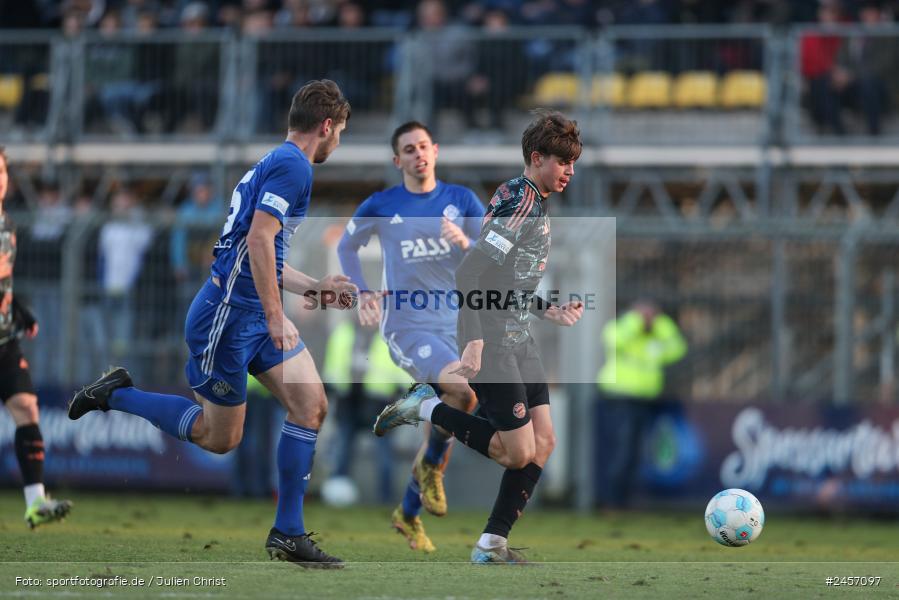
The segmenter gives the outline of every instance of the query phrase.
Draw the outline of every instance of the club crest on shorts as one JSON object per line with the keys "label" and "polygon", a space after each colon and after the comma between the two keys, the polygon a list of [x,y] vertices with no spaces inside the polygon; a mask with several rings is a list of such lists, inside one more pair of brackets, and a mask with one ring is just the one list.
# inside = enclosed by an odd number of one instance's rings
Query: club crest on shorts
{"label": "club crest on shorts", "polygon": [[512,410],[513,414],[516,418],[521,419],[525,417],[526,413],[526,409],[524,403],[519,402],[514,405]]}
{"label": "club crest on shorts", "polygon": [[220,397],[224,397],[232,391],[231,386],[227,382],[219,380],[215,382],[212,386],[212,390],[215,395]]}
{"label": "club crest on shorts", "polygon": [[431,344],[427,344],[419,347],[417,351],[419,358],[426,359],[431,356],[432,352]]}

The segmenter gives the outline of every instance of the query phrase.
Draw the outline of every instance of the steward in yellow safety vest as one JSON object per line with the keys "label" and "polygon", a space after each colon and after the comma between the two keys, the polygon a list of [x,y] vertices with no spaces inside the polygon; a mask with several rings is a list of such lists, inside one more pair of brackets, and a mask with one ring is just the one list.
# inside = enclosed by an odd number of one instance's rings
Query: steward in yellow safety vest
{"label": "steward in yellow safety vest", "polygon": [[597,380],[603,402],[600,423],[602,434],[597,437],[597,454],[602,457],[600,463],[602,472],[599,479],[598,499],[602,504],[623,508],[629,505],[640,463],[643,440],[656,416],[659,405],[651,401],[659,398],[664,390],[664,368],[682,358],[687,350],[687,344],[675,322],[650,303],[642,302],[636,304],[617,320],[607,323],[602,333],[606,354],[606,362],[600,371]]}
{"label": "steward in yellow safety vest", "polygon": [[[379,334],[371,335],[371,340],[366,348],[364,338],[368,332],[362,331],[352,321],[344,320],[335,329],[329,338],[326,348],[323,373],[326,384],[330,385],[341,395],[348,393],[353,382],[361,382],[366,394],[378,398],[390,398],[411,384],[413,379],[393,362],[387,345]],[[357,341],[357,334],[364,336]]]}
{"label": "steward in yellow safety vest", "polygon": [[687,344],[675,322],[668,316],[659,312],[650,304],[638,303],[617,320],[607,323],[601,334],[606,351],[606,362],[598,374],[597,383],[601,391],[606,395],[647,400],[657,399],[664,390],[664,367],[680,360],[686,352]]}

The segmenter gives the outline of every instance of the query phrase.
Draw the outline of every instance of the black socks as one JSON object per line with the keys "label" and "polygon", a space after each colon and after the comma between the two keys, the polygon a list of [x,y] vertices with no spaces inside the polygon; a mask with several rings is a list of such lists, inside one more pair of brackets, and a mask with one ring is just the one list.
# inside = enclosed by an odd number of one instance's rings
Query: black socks
{"label": "black socks", "polygon": [[439,426],[449,432],[459,441],[489,458],[489,443],[496,431],[487,420],[456,409],[441,402],[434,409],[431,415],[431,423]]}
{"label": "black socks", "polygon": [[496,535],[507,538],[513,525],[521,515],[536,486],[543,469],[533,462],[518,470],[507,469],[502,478],[499,492],[492,511],[483,533]]}

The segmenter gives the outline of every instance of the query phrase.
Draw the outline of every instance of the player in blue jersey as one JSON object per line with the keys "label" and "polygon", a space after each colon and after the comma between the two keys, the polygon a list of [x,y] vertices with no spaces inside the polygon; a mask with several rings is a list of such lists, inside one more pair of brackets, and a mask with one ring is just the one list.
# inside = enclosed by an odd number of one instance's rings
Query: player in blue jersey
{"label": "player in blue jersey", "polygon": [[145,392],[134,387],[126,369],[118,367],[78,392],[69,404],[69,417],[76,420],[91,410],[119,410],[143,417],[167,433],[215,453],[226,453],[239,444],[244,424],[247,372],[256,376],[287,409],[287,418],[283,425],[277,453],[279,484],[277,514],[265,545],[272,559],[286,560],[308,567],[343,567],[343,561],[318,549],[303,524],[303,499],[311,470],[316,438],[327,410],[327,399],[315,366],[293,323],[284,314],[279,288],[297,294],[321,294],[322,301],[357,290],[344,276],[330,276],[318,281],[283,263],[290,239],[307,212],[312,184],[312,165],[324,162],[337,145],[350,114],[350,106],[335,82],[324,80],[306,83],[294,96],[288,118],[287,141],[264,156],[239,182],[232,195],[230,212],[215,250],[211,276],[196,296],[186,316],[185,337],[191,353],[185,371],[197,401],[182,397]]}
{"label": "player in blue jersey", "polygon": [[[372,195],[361,204],[349,222],[337,250],[343,270],[361,290],[370,289],[363,277],[358,250],[376,234],[381,244],[384,279],[381,290],[359,305],[359,322],[366,327],[379,324],[395,363],[406,370],[416,381],[436,384],[445,403],[465,411],[474,408],[473,393],[464,378],[451,372],[459,367],[456,333],[457,313],[444,302],[448,293],[454,289],[455,271],[478,235],[485,208],[471,189],[437,180],[435,172],[438,149],[426,125],[414,121],[398,126],[391,138],[394,165],[402,172],[402,184]],[[413,472],[402,502],[392,514],[393,527],[407,538],[411,548],[429,552],[435,549],[425,532],[419,516],[422,506],[439,517],[448,512],[442,478],[449,455],[451,436],[437,428],[431,428],[413,466]]]}

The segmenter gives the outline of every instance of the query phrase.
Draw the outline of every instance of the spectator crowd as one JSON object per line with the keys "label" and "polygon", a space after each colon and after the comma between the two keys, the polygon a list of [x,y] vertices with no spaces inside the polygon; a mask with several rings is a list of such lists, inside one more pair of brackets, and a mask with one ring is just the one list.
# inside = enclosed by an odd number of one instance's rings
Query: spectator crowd
{"label": "spectator crowd", "polygon": [[[271,29],[314,27],[414,27],[419,0],[203,0],[18,0],[0,3],[0,28],[60,28],[72,35],[85,28],[100,29],[111,15],[125,32],[144,33],[157,28],[172,29],[189,29],[194,21],[201,20],[205,26],[227,28],[257,34]],[[816,21],[820,0],[736,0],[729,2],[704,0],[445,0],[452,20],[472,26],[481,26],[490,12],[501,11],[512,25],[577,25],[597,27],[619,24],[731,23],[767,22],[776,24]],[[849,0],[837,2],[847,18],[856,19],[861,3]],[[892,15],[899,7],[898,0],[883,0],[879,5]]]}
{"label": "spectator crowd", "polygon": [[[507,35],[509,28],[535,26],[580,26],[595,30],[614,25],[761,23],[857,24],[862,33],[805,32],[798,43],[802,98],[809,124],[820,132],[841,135],[856,131],[879,136],[899,90],[892,74],[898,54],[893,37],[876,35],[877,27],[895,21],[899,0],[736,0],[728,3],[709,0],[251,0],[21,0],[0,3],[0,29],[57,29],[73,40],[85,32],[96,33],[84,50],[82,122],[79,131],[127,137],[163,133],[223,133],[230,128],[220,109],[228,62],[222,39],[208,33],[228,31],[257,41],[253,82],[232,73],[232,82],[241,97],[248,97],[240,126],[258,135],[279,132],[293,91],[307,79],[325,77],[337,80],[357,110],[390,114],[404,54],[391,41],[360,36],[348,45],[345,38],[279,38],[268,34],[318,27],[342,31],[377,28],[424,33],[431,51],[413,53],[415,79],[430,82],[411,95],[422,109],[416,116],[440,127],[434,116],[446,109],[454,110],[464,122],[465,130],[493,135],[504,130],[507,110],[532,91],[539,76],[552,72],[583,73],[585,59],[574,40],[522,39]],[[764,46],[758,39],[744,40],[699,38],[692,46],[682,40],[620,39],[615,44],[615,72],[659,71],[674,75],[690,70],[721,74],[736,70],[764,71]],[[5,50],[8,60],[0,68],[0,79],[22,86],[16,100],[4,99],[0,80],[0,114],[5,106],[14,113],[13,122],[28,130],[43,126],[49,116],[50,56],[47,46],[12,46]],[[174,38],[157,35],[167,30],[182,34]]]}

